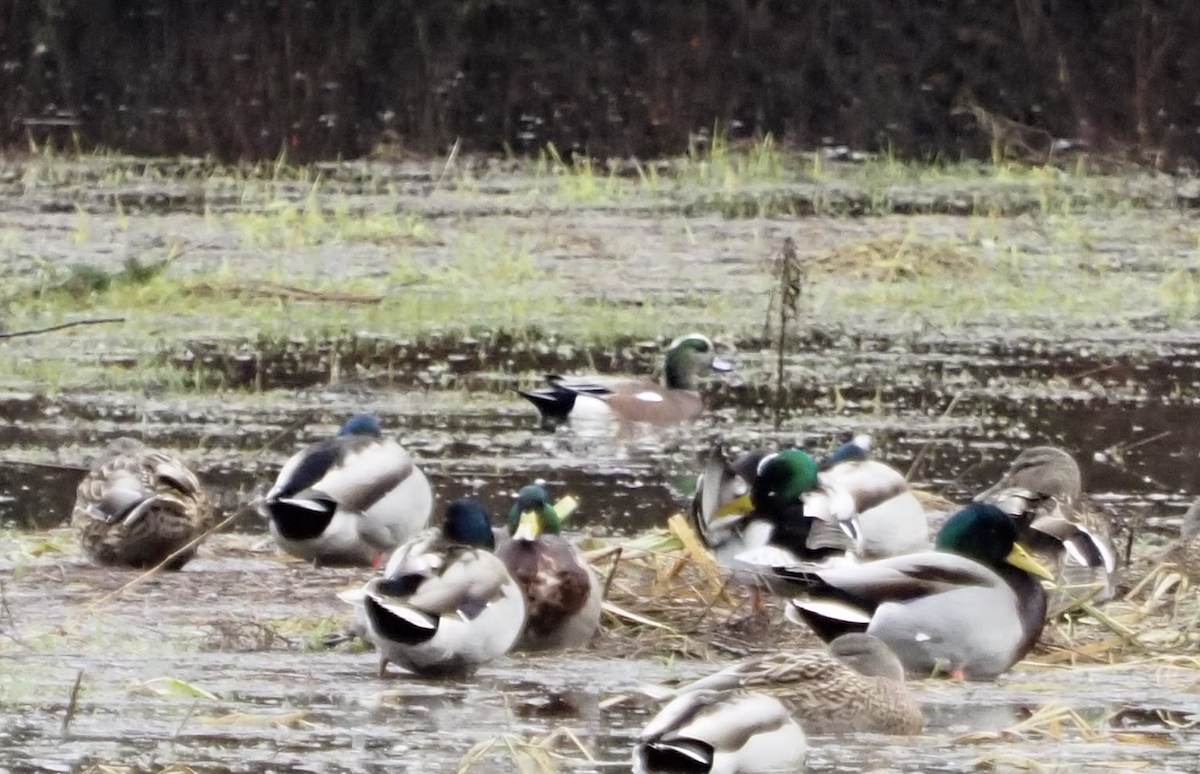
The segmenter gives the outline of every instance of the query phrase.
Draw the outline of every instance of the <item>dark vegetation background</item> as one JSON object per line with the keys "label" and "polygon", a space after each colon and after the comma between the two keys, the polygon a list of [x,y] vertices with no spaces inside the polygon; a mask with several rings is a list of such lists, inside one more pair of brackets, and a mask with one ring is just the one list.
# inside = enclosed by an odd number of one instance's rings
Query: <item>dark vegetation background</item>
{"label": "dark vegetation background", "polygon": [[466,150],[534,150],[551,143],[598,157],[679,153],[695,132],[718,127],[732,138],[767,134],[798,147],[834,143],[919,157],[989,156],[994,150],[1034,159],[1049,154],[1054,137],[1085,139],[1091,148],[1170,168],[1200,159],[1200,2],[1191,0],[404,0],[0,0],[0,143],[68,141],[144,154],[213,154],[228,160],[276,157],[285,146],[292,160],[360,156],[381,144],[419,151],[443,151],[458,138]]}

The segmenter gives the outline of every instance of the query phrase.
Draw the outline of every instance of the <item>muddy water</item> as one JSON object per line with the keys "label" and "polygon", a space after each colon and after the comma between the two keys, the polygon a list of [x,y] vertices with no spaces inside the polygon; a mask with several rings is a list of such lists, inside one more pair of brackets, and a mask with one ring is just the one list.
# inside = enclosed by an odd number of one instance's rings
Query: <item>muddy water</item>
{"label": "muddy water", "polygon": [[[393,673],[377,679],[373,653],[321,648],[319,633],[343,618],[332,592],[360,581],[357,571],[323,571],[281,561],[252,543],[222,542],[218,558],[202,558],[181,573],[150,579],[89,612],[86,604],[130,581],[130,574],[88,568],[68,557],[30,562],[16,582],[6,582],[4,634],[20,647],[6,646],[0,686],[5,712],[0,718],[1,771],[83,771],[102,763],[150,773],[179,762],[199,771],[266,772],[449,771],[477,745],[508,734],[515,746],[563,727],[571,730],[596,761],[567,744],[556,748],[571,759],[568,770],[595,771],[626,770],[630,745],[655,708],[633,694],[639,682],[697,676],[711,667],[699,661],[606,657],[606,634],[588,652],[556,656],[514,656],[485,668],[471,680],[429,681]],[[1200,741],[1183,727],[1197,710],[1195,670],[1162,665],[1061,669],[1028,662],[996,684],[915,683],[930,722],[919,740],[854,735],[812,738],[811,770],[855,772],[882,769],[946,772],[972,770],[986,758],[1000,771],[1020,770],[1037,761],[1037,770],[1064,771],[1103,765],[1109,770],[1188,771],[1200,749]],[[1082,726],[1062,722],[1017,738],[1001,732],[1041,708],[1060,704],[1075,710]],[[503,743],[482,759],[478,771],[521,771]],[[70,723],[63,727],[78,670],[84,673]]]}
{"label": "muddy water", "polygon": [[[605,537],[655,527],[684,503],[701,453],[713,444],[801,443],[820,451],[862,431],[872,433],[880,457],[911,473],[914,484],[961,500],[992,481],[1021,446],[1052,441],[1077,453],[1089,488],[1151,543],[1164,541],[1200,485],[1194,475],[1200,456],[1199,337],[1150,315],[1120,315],[1128,324],[1077,331],[980,329],[970,337],[935,331],[891,336],[873,331],[891,311],[863,309],[856,325],[806,330],[789,350],[783,397],[774,390],[773,359],[761,341],[724,341],[739,369],[708,388],[712,410],[694,429],[616,443],[539,430],[533,410],[511,392],[544,371],[650,372],[660,348],[658,342],[629,342],[594,353],[544,340],[531,348],[496,336],[423,345],[370,335],[313,347],[262,341],[253,353],[239,341],[171,341],[159,351],[113,346],[113,362],[176,367],[202,394],[0,395],[0,772],[160,771],[175,763],[203,772],[451,772],[474,746],[508,734],[510,743],[570,728],[596,760],[560,743],[563,770],[628,771],[629,749],[654,707],[639,698],[610,703],[642,682],[700,675],[712,667],[662,650],[631,658],[608,632],[586,652],[569,656],[507,658],[465,681],[433,682],[393,674],[377,679],[373,653],[325,644],[349,619],[335,592],[362,583],[363,572],[313,569],[280,560],[250,507],[294,449],[327,435],[349,414],[370,408],[418,455],[442,499],[473,493],[499,512],[518,487],[537,477],[583,500],[571,528]],[[813,739],[813,771],[1194,771],[1200,740],[1187,726],[1200,711],[1191,642],[1179,661],[1065,669],[1028,661],[995,685],[916,684],[929,716],[927,733],[915,740],[860,736]],[[814,251],[921,224],[921,237],[978,242],[966,218],[727,220],[710,206],[688,221],[695,240],[673,240],[658,202],[652,210],[554,211],[567,235],[582,227],[588,250],[542,247],[538,264],[573,282],[587,280],[604,299],[636,303],[648,288],[717,292],[761,274],[759,240],[794,236]],[[4,254],[5,277],[78,262],[118,270],[129,255],[158,255],[164,242],[188,246],[188,271],[217,271],[226,260],[251,275],[308,268],[315,256],[248,247],[237,233],[196,223],[201,213],[243,211],[246,197],[167,183],[167,192],[92,193],[89,184],[43,194],[8,190],[0,225],[34,240]],[[239,518],[184,571],[123,588],[136,574],[87,567],[65,530],[75,484],[95,451],[124,434],[178,451],[213,490],[223,512]],[[1151,213],[1080,214],[1079,222],[1099,235],[1107,269],[1155,282],[1194,265],[1194,219],[1166,209]],[[540,232],[555,225],[484,188],[463,200],[418,177],[400,186],[404,199],[372,189],[346,188],[364,208],[488,219]],[[376,276],[395,269],[394,246],[338,243],[314,252],[349,275]],[[1051,251],[1040,223],[1008,218],[999,237],[1037,257]],[[1054,705],[1071,708],[1085,727],[1062,721],[1017,735],[999,732]],[[477,771],[523,771],[503,743],[481,758]],[[1067,266],[1094,266],[1092,249],[1055,243]],[[419,249],[445,261],[459,246],[453,240]],[[91,348],[96,339],[42,339],[47,346]],[[285,198],[302,203],[313,186],[301,181]],[[1039,211],[1036,195],[1012,212]],[[116,208],[135,216],[118,229]],[[72,684],[83,671],[72,713]]]}
{"label": "muddy water", "polygon": [[[717,440],[729,448],[764,442],[803,442],[820,450],[858,431],[872,432],[883,458],[907,470],[920,485],[961,498],[993,479],[1020,446],[1055,441],[1078,452],[1089,485],[1129,520],[1168,535],[1192,491],[1200,443],[1191,364],[1128,356],[1079,367],[1085,379],[1049,382],[1025,353],[981,350],[971,359],[956,351],[869,357],[857,351],[807,353],[792,364],[809,375],[794,379],[782,428],[775,431],[766,382],[736,377],[712,390],[713,412],[694,428],[618,442],[539,430],[532,410],[507,391],[513,377],[494,373],[470,399],[344,385],[228,398],[13,397],[1,402],[12,448],[0,472],[0,510],[16,532],[0,542],[4,606],[0,610],[0,772],[83,771],[104,763],[152,773],[179,762],[199,771],[277,772],[450,771],[477,745],[501,739],[478,763],[478,771],[521,771],[507,745],[569,728],[596,760],[590,761],[567,741],[556,747],[569,771],[625,770],[632,741],[655,707],[638,697],[608,704],[642,682],[700,675],[711,666],[655,654],[636,659],[607,657],[604,637],[588,652],[568,657],[513,657],[484,669],[473,680],[436,682],[393,674],[377,679],[374,655],[343,645],[328,650],[322,638],[346,625],[347,612],[334,593],[364,580],[361,571],[320,571],[279,560],[249,508],[293,449],[326,434],[349,412],[372,407],[420,456],[442,499],[475,493],[499,511],[517,487],[536,477],[582,497],[576,530],[606,536],[658,525],[684,501],[697,456]],[[1200,738],[1183,728],[1200,709],[1195,670],[1167,665],[1062,669],[1037,666],[1035,658],[995,685],[917,684],[930,720],[921,740],[855,736],[813,739],[811,771],[960,771],[973,769],[1071,771],[1086,767],[1157,772],[1190,770],[1200,751]],[[112,437],[135,434],[176,449],[201,472],[227,513],[242,513],[233,533],[214,541],[185,572],[151,579],[91,608],[134,576],[85,566],[62,529],[33,546],[26,531],[62,525],[87,458]],[[1006,737],[1001,731],[1054,704],[1072,708],[1086,728],[1060,722],[1044,731]],[[64,732],[72,684],[83,673],[76,709]],[[738,354],[747,371],[760,366],[766,355],[746,350]]]}

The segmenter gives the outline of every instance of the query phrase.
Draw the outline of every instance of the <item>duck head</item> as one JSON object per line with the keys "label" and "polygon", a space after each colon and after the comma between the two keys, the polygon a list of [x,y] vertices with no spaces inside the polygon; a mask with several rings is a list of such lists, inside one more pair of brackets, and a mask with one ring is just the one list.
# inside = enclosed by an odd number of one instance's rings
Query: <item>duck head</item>
{"label": "duck head", "polygon": [[798,502],[804,493],[816,487],[818,482],[818,465],[808,453],[799,449],[787,449],[763,458],[758,467],[756,476],[751,488],[750,497],[754,510],[766,514],[779,513]]}
{"label": "duck head", "polygon": [[338,432],[338,437],[353,436],[364,436],[381,437],[382,429],[376,417],[372,414],[364,413],[353,416]]}
{"label": "duck head", "polygon": [[723,372],[732,370],[732,366],[729,362],[717,357],[714,344],[708,337],[698,333],[692,333],[678,338],[671,342],[666,353],[665,374],[666,385],[672,389],[695,389],[697,375],[706,369]]}
{"label": "duck head", "polygon": [[508,529],[514,539],[523,540],[534,540],[542,534],[558,535],[561,531],[562,521],[556,509],[550,502],[549,496],[544,487],[534,484],[521,489],[515,502],[508,514]]}
{"label": "duck head", "polygon": [[982,503],[972,503],[947,520],[936,537],[936,549],[958,554],[977,561],[991,568],[1000,568],[1006,563],[1031,574],[1053,581],[1054,575],[1040,564],[1017,542],[1017,527],[1005,513],[993,505]]}
{"label": "duck head", "polygon": [[450,503],[447,507],[441,535],[449,542],[494,551],[495,541],[488,513],[480,502],[472,499],[461,499]]}

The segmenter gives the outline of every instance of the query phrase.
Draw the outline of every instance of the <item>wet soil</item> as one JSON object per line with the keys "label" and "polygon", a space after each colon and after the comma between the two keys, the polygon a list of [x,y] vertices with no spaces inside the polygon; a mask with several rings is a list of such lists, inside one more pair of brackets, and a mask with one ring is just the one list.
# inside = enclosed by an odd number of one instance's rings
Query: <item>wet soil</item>
{"label": "wet soil", "polygon": [[[162,326],[154,335],[103,326],[4,342],[11,363],[55,359],[90,368],[103,358],[187,372],[189,388],[41,389],[26,376],[1,382],[0,564],[0,772],[123,770],[154,773],[176,763],[201,771],[451,771],[475,745],[504,734],[532,737],[569,727],[597,760],[593,764],[568,744],[559,745],[567,770],[624,770],[634,736],[655,708],[641,698],[608,703],[643,682],[703,674],[712,664],[665,652],[632,658],[607,632],[587,652],[555,657],[513,656],[462,682],[375,676],[374,654],[325,641],[349,620],[336,592],[363,582],[362,571],[312,569],[277,557],[251,507],[296,448],[329,434],[351,412],[373,409],[419,458],[442,500],[472,493],[498,512],[520,486],[538,477],[584,503],[570,525],[578,535],[623,536],[661,525],[686,502],[699,457],[715,443],[734,449],[766,441],[828,448],[858,432],[871,432],[881,458],[909,472],[915,485],[961,501],[993,480],[1022,446],[1055,442],[1077,454],[1088,490],[1111,507],[1146,555],[1173,535],[1183,510],[1200,489],[1194,472],[1200,456],[1200,325],[1132,303],[1191,276],[1200,227],[1170,194],[1162,208],[1085,210],[1066,225],[1088,231],[1085,242],[1058,233],[1065,224],[997,198],[994,239],[1054,258],[1053,272],[1038,279],[1077,287],[1097,265],[1129,282],[1130,307],[1065,319],[1043,310],[971,309],[972,323],[946,328],[889,302],[846,310],[818,291],[815,312],[789,344],[782,393],[772,377],[776,358],[761,335],[764,243],[792,235],[811,256],[847,243],[905,232],[980,244],[977,211],[897,206],[876,217],[750,217],[713,208],[689,213],[686,193],[667,211],[648,206],[562,206],[505,177],[459,194],[394,175],[391,190],[345,185],[357,211],[418,205],[443,234],[459,226],[546,237],[531,253],[570,292],[625,305],[665,291],[688,309],[692,298],[746,286],[757,307],[740,325],[723,315],[712,327],[739,370],[705,386],[711,411],[693,427],[614,441],[546,431],[513,389],[548,371],[652,372],[662,341],[629,338],[595,344],[553,334],[432,333],[419,339],[376,330],[229,333],[238,323],[216,320],[201,332]],[[1081,766],[1156,772],[1191,770],[1200,740],[1188,727],[1199,707],[1194,642],[1185,639],[1177,660],[1066,668],[1033,658],[995,685],[916,684],[931,721],[919,741],[860,736],[815,739],[812,771],[1078,770]],[[388,246],[361,243],[261,250],[204,214],[205,206],[239,212],[245,199],[208,195],[168,179],[155,187],[139,181],[124,199],[75,182],[27,193],[14,180],[0,201],[0,230],[10,234],[3,273],[16,281],[52,264],[97,263],[113,268],[181,239],[190,247],[170,271],[200,274],[232,261],[240,276],[379,274],[393,269]],[[94,452],[121,434],[173,449],[197,470],[233,523],[182,573],[154,576],[120,592],[137,574],[88,567],[64,529],[77,482]],[[1021,733],[1001,732],[1048,704],[1070,707],[1086,725],[1059,722]],[[504,746],[481,761],[479,771],[522,771]],[[456,241],[415,246],[421,261],[442,262]],[[820,280],[873,287],[859,275]],[[74,711],[67,710],[79,670],[83,673]]]}

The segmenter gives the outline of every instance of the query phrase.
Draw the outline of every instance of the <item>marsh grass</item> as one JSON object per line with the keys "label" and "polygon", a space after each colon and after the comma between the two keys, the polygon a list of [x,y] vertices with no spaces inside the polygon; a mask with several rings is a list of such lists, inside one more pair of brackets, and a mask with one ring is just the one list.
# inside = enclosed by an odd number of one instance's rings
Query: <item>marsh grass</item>
{"label": "marsh grass", "polygon": [[[745,271],[714,287],[692,263],[692,254],[719,248],[696,224],[706,216],[762,219],[745,246],[754,268],[779,247],[773,217],[783,215],[881,215],[946,209],[971,217],[967,238],[930,235],[918,224],[896,234],[849,239],[815,258],[805,301],[813,320],[825,325],[948,330],[968,325],[1051,327],[1131,325],[1154,315],[1179,324],[1200,318],[1200,289],[1188,260],[1164,261],[1164,273],[1137,276],[1107,262],[1094,212],[1174,207],[1171,189],[1152,179],[1088,176],[1077,169],[931,160],[917,165],[884,153],[853,164],[781,148],[771,137],[733,142],[717,133],[678,157],[652,163],[568,157],[549,146],[536,160],[498,165],[471,158],[391,165],[363,162],[295,166],[282,156],[273,162],[228,167],[203,159],[138,159],[103,153],[84,155],[39,147],[0,177],[16,193],[74,207],[69,229],[54,236],[12,228],[0,241],[0,251],[16,260],[31,255],[35,270],[10,278],[0,304],[6,329],[36,328],[88,317],[125,316],[124,325],[39,339],[22,339],[0,349],[0,369],[8,386],[54,392],[79,388],[190,391],[215,385],[178,354],[196,340],[252,341],[263,336],[345,336],[364,330],[419,341],[451,334],[469,338],[488,330],[555,334],[587,347],[698,328],[731,339],[752,338],[767,308],[772,279],[766,271]],[[652,284],[619,282],[632,256],[644,262],[642,236],[655,234],[662,220],[679,220],[679,238],[666,241],[668,271],[657,272]],[[1040,254],[1023,241],[1006,241],[1013,211],[1026,212],[1051,245]],[[180,233],[154,234],[157,207],[192,220]],[[629,218],[630,234],[597,236],[587,218]],[[356,274],[339,270],[343,252],[372,266]],[[113,243],[130,256],[122,265],[112,261]],[[87,259],[102,244],[109,262]]]}

